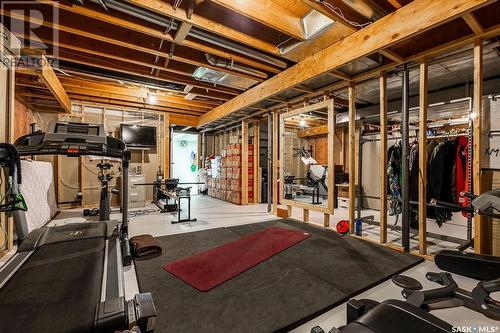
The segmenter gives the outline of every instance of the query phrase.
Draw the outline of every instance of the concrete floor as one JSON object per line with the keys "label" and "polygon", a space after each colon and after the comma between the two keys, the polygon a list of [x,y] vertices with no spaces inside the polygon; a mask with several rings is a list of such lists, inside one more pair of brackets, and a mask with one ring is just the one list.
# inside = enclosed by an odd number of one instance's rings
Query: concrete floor
{"label": "concrete floor", "polygon": [[[137,210],[132,210],[136,213],[130,217],[130,236],[142,234],[151,234],[155,236],[161,236],[260,222],[275,219],[277,217],[267,213],[267,205],[258,205],[240,206],[204,196],[194,196],[192,202],[192,217],[199,219],[195,222],[179,224],[170,224],[175,218],[174,214],[155,212],[155,205],[147,206],[148,214],[144,215],[137,214]],[[434,314],[456,326],[493,326],[498,331],[499,323],[485,317],[480,314],[464,308],[451,309],[435,311]],[[312,327],[319,325],[327,332],[334,326],[338,327],[345,324],[345,313],[346,305],[342,304],[292,331],[300,333],[309,333]],[[403,299],[400,288],[393,285],[391,281],[387,281],[361,294],[357,298],[367,298],[382,301],[388,299]],[[425,288],[437,288],[437,284],[427,281],[424,275],[429,271],[439,271],[434,263],[427,261],[403,273],[421,281]],[[131,298],[138,290],[134,267],[132,266],[125,269],[125,282],[127,298]],[[80,210],[62,212],[51,224],[55,225],[60,224],[84,221]],[[451,223],[441,230],[442,234],[464,236],[464,224],[459,218],[457,222]],[[453,275],[459,286],[465,289],[471,289],[476,285],[477,281],[460,276]],[[441,241],[431,241],[430,251],[434,251],[444,248],[453,248],[457,245]],[[333,229],[338,221],[347,217],[347,210],[338,209],[331,218],[331,225]],[[364,235],[374,239],[378,239],[378,227],[364,225]],[[323,217],[321,213],[310,212],[310,222],[315,224],[322,225]],[[398,242],[400,235],[397,231],[391,231],[388,236],[391,241]],[[298,209],[293,209],[293,218],[302,219],[302,211]],[[377,220],[378,211],[363,211],[363,215],[376,215],[375,219]],[[429,229],[434,232],[436,228],[429,223]],[[116,212],[112,217],[119,218],[120,214]],[[416,244],[416,240],[412,240],[412,246]]]}

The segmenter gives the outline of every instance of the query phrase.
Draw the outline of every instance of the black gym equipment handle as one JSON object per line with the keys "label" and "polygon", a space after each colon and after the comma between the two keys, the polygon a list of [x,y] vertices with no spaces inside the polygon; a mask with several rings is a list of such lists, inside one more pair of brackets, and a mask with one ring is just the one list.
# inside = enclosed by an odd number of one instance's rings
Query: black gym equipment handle
{"label": "black gym equipment handle", "polygon": [[490,297],[491,293],[500,291],[500,278],[495,280],[487,281],[480,282],[472,291],[472,295],[473,301],[483,309],[491,311],[500,314],[500,302],[497,301]]}
{"label": "black gym equipment handle", "polygon": [[458,286],[449,273],[436,273],[430,272],[426,274],[428,280],[435,282],[443,286],[442,288],[438,288],[424,291],[417,291],[406,289],[403,290],[403,295],[407,298],[407,302],[419,307],[430,304],[447,300],[454,297],[455,293],[455,290],[457,290]]}

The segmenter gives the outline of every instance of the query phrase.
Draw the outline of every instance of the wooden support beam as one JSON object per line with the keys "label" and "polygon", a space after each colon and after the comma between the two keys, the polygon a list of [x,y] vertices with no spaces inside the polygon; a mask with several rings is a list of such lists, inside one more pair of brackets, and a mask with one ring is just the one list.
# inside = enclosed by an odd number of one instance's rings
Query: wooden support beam
{"label": "wooden support beam", "polygon": [[271,28],[286,34],[299,40],[305,40],[305,34],[301,18],[270,0],[235,1],[231,0],[211,0],[214,2],[224,7],[258,22]]}
{"label": "wooden support beam", "polygon": [[348,81],[352,80],[352,77],[339,71],[331,71],[327,73],[327,74],[333,77],[343,80]]}
{"label": "wooden support beam", "polygon": [[[279,163],[279,150],[278,152],[279,144],[279,114],[275,111],[273,114],[273,131],[272,135],[273,139],[272,146],[272,156],[273,160],[272,167],[273,168],[272,173],[272,210],[273,214],[276,214],[279,201],[279,197],[280,189],[278,181],[278,177],[279,169],[278,171]],[[280,190],[283,191],[283,189]]]}
{"label": "wooden support beam", "polygon": [[37,75],[49,90],[65,112],[70,114],[72,112],[71,101],[69,97],[61,83],[55,73],[50,63],[44,55],[41,55],[42,66],[41,70],[37,71]]}
{"label": "wooden support beam", "polygon": [[388,193],[388,184],[387,173],[388,157],[387,153],[388,149],[388,142],[387,138],[388,130],[387,114],[388,110],[387,87],[387,73],[383,71],[380,75],[380,141],[380,196],[380,243],[386,243],[387,239],[388,199],[387,201]]}
{"label": "wooden support beam", "polygon": [[257,119],[253,123],[254,138],[253,143],[253,202],[254,204],[260,203],[260,184],[261,186],[260,177],[260,171],[259,173],[260,167],[260,123]]}
{"label": "wooden support beam", "polygon": [[[228,115],[239,110],[282,92],[293,86],[296,86],[323,73],[333,70],[355,59],[361,58],[410,38],[463,15],[478,8],[490,4],[493,0],[458,0],[451,2],[416,0],[397,11],[380,19],[369,26],[348,36],[343,39],[307,58],[301,62],[257,86],[243,93],[199,118],[199,126]],[[400,22],[405,22],[404,26]]]}
{"label": "wooden support beam", "polygon": [[277,47],[270,43],[251,36],[216,22],[194,13],[190,19],[187,18],[187,14],[185,10],[181,8],[174,9],[170,4],[161,0],[126,0],[127,2],[152,11],[159,14],[174,18],[175,19],[192,24],[194,26],[233,40],[279,56],[279,51]]}
{"label": "wooden support beam", "polygon": [[317,136],[327,135],[329,130],[327,125],[321,125],[323,126],[318,126],[309,128],[304,130],[301,130],[297,131],[297,137],[301,138],[305,138]]}
{"label": "wooden support beam", "polygon": [[[483,39],[476,39],[474,46],[474,83],[473,106],[473,123],[474,131],[473,135],[474,139],[473,146],[473,189],[475,196],[484,192],[482,181],[483,176],[481,161],[482,139],[483,91],[483,69],[484,65],[483,54]],[[488,219],[480,215],[474,216],[474,249],[477,254],[490,254],[491,250],[491,240],[492,236],[488,224]]]}
{"label": "wooden support beam", "polygon": [[479,22],[476,17],[473,13],[466,13],[462,18],[476,35],[480,35],[484,33],[484,29]]}
{"label": "wooden support beam", "polygon": [[242,190],[242,205],[248,205],[249,201],[248,190],[249,192],[248,182],[249,184],[249,176],[248,172],[249,166],[248,160],[249,154],[248,148],[249,149],[248,143],[249,139],[249,124],[247,120],[243,120],[242,123],[241,140],[242,154],[241,159],[242,157],[242,178],[241,176],[242,184],[241,188]]}
{"label": "wooden support beam", "polygon": [[425,58],[420,65],[420,72],[419,113],[419,182],[418,193],[419,203],[418,207],[419,229],[419,254],[427,254],[427,170],[427,125],[428,103],[428,63]]}
{"label": "wooden support beam", "polygon": [[349,196],[349,218],[350,234],[354,234],[355,230],[355,210],[356,198],[355,194],[356,184],[356,135],[356,117],[355,94],[355,87],[353,83],[349,87],[349,122],[348,126],[349,130]]}
{"label": "wooden support beam", "polygon": [[305,222],[309,222],[310,217],[309,214],[309,210],[304,208],[303,211],[303,221]]}
{"label": "wooden support beam", "polygon": [[394,8],[399,9],[403,6],[402,5],[399,1],[400,0],[387,0]]}
{"label": "wooden support beam", "polygon": [[380,52],[379,53],[388,58],[396,62],[401,63],[405,61],[406,60],[402,57],[391,51],[387,49],[382,49],[378,51]]}
{"label": "wooden support beam", "polygon": [[192,27],[192,25],[188,23],[184,22],[182,22],[177,30],[175,35],[174,37],[174,41],[177,43],[182,43],[185,39],[189,33]]}
{"label": "wooden support beam", "polygon": [[324,213],[323,218],[323,226],[325,227],[329,227],[330,225],[330,214],[326,213]]}

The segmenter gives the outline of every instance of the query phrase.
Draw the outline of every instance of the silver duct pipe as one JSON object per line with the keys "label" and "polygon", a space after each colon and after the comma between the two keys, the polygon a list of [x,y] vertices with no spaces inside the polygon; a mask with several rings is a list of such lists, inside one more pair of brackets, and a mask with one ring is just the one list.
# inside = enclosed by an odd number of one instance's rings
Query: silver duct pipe
{"label": "silver duct pipe", "polygon": [[266,73],[246,67],[241,65],[235,64],[232,61],[221,58],[216,57],[205,52],[205,58],[209,64],[216,67],[225,68],[233,70],[250,75],[259,77],[265,79],[268,77]]}
{"label": "silver duct pipe", "polygon": [[[232,42],[206,32],[196,28],[192,28],[188,35],[211,44],[224,48],[269,64],[282,68],[287,68],[287,64],[283,61],[241,45]],[[129,4],[124,1],[116,0],[106,0],[107,7],[144,20],[163,27],[167,29],[177,30],[179,25],[176,21],[170,18]],[[89,0],[91,1],[99,4],[99,0]]]}
{"label": "silver duct pipe", "polygon": [[274,58],[266,55],[244,46],[233,43],[224,39],[201,30],[193,27],[188,35],[201,40],[227,49],[255,59],[281,68],[287,68],[287,64],[283,61]]}

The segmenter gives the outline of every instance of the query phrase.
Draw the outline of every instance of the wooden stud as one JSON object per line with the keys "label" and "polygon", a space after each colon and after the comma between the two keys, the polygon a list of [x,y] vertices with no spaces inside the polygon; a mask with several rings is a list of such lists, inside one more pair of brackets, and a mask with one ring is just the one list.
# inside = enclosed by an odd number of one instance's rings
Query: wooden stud
{"label": "wooden stud", "polygon": [[387,212],[388,208],[388,185],[387,172],[388,158],[387,154],[388,148],[387,133],[388,129],[387,124],[387,72],[382,72],[380,76],[380,143],[380,187],[380,243],[387,243],[387,222],[388,216]]}
{"label": "wooden stud", "polygon": [[[474,133],[473,154],[473,190],[475,195],[479,195],[483,192],[482,183],[482,177],[483,177],[481,161],[482,135],[482,128],[483,88],[483,39],[477,39],[474,44],[474,81],[473,110],[474,117],[473,120]],[[477,254],[489,254],[491,251],[491,239],[492,235],[489,232],[488,220],[479,214],[474,217],[474,249]]]}
{"label": "wooden stud", "polygon": [[272,210],[273,214],[276,214],[279,200],[278,196],[279,194],[278,174],[279,160],[278,156],[279,150],[278,152],[279,140],[279,115],[276,111],[273,114],[273,132],[272,153],[273,159],[272,168],[273,166],[272,175],[272,189],[273,187],[272,196]]}
{"label": "wooden stud", "polygon": [[328,104],[328,138],[327,136],[328,143],[328,170],[331,170],[330,175],[327,180],[328,193],[327,204],[330,214],[334,215],[335,200],[334,195],[335,179],[334,175],[335,165],[335,160],[334,156],[335,152],[335,128],[336,124],[335,105],[334,99],[324,101]]}
{"label": "wooden stud", "polygon": [[167,113],[164,116],[164,126],[163,124],[164,132],[164,176],[166,179],[170,178],[170,148],[171,144],[170,129],[170,117]]}
{"label": "wooden stud", "polygon": [[324,217],[323,222],[324,227],[329,227],[330,225],[330,214],[326,213],[322,216]]}
{"label": "wooden stud", "polygon": [[420,84],[419,103],[420,107],[419,120],[419,189],[418,187],[419,195],[418,215],[419,219],[419,253],[423,255],[427,253],[427,202],[427,127],[428,101],[428,62],[424,59],[420,65]]}
{"label": "wooden stud", "polygon": [[356,117],[355,94],[355,87],[353,83],[349,87],[349,173],[349,218],[350,232],[352,235],[355,231],[355,202],[356,198],[355,194],[356,182],[356,167],[355,163],[356,159]]}
{"label": "wooden stud", "polygon": [[309,222],[310,217],[309,214],[309,210],[307,209],[303,209],[303,221],[305,222]]}
{"label": "wooden stud", "polygon": [[248,172],[249,165],[248,161],[249,151],[248,153],[249,130],[249,126],[248,121],[244,120],[242,122],[242,130],[241,134],[242,142],[242,157],[241,155],[242,161],[242,187],[241,185],[242,193],[242,205],[248,205],[249,201],[248,190],[249,189],[248,185],[249,181]]}
{"label": "wooden stud", "polygon": [[260,179],[259,175],[260,165],[260,123],[257,119],[253,124],[254,137],[253,138],[253,203],[260,203]]}

